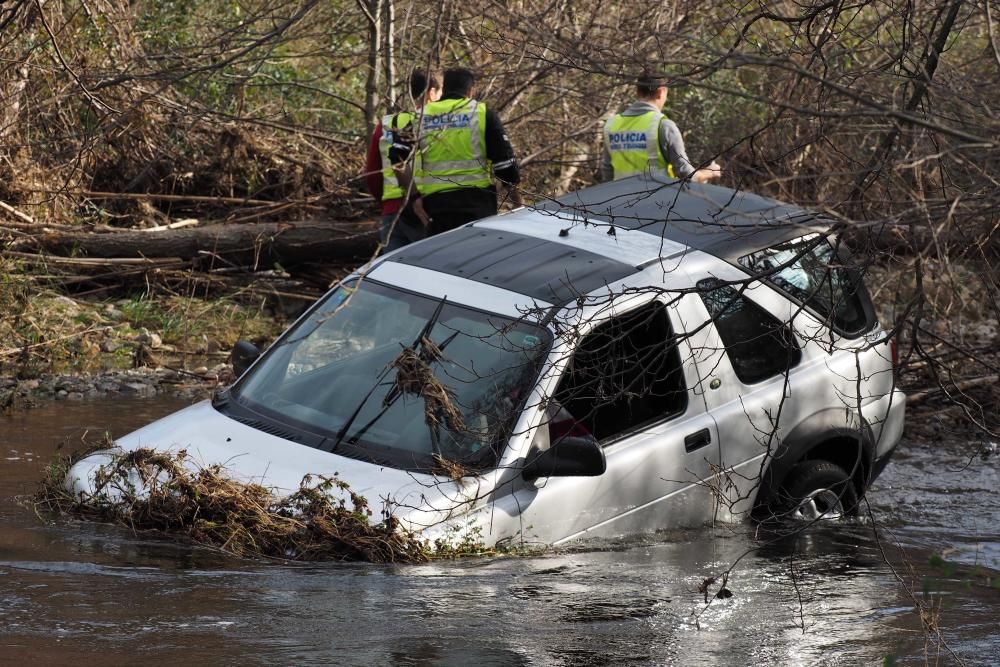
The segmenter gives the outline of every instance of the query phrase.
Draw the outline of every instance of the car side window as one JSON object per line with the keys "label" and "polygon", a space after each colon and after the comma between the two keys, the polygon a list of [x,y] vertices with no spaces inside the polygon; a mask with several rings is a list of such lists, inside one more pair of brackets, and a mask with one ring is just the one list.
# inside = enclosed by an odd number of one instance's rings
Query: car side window
{"label": "car side window", "polygon": [[742,257],[739,262],[753,274],[763,274],[765,280],[814,311],[838,331],[847,335],[856,334],[871,328],[874,322],[869,320],[861,295],[864,288],[857,272],[844,265],[829,240],[817,238],[813,235]]}
{"label": "car side window", "polygon": [[599,441],[607,441],[648,423],[683,413],[687,406],[687,392],[680,357],[664,304],[657,303],[644,306],[599,325],[581,340],[554,395],[556,402],[581,426]]}
{"label": "car side window", "polygon": [[698,282],[699,293],[723,342],[737,377],[745,384],[753,384],[783,373],[798,364],[801,358],[801,353],[789,328],[754,302],[744,296],[735,288],[716,279],[705,279]]}

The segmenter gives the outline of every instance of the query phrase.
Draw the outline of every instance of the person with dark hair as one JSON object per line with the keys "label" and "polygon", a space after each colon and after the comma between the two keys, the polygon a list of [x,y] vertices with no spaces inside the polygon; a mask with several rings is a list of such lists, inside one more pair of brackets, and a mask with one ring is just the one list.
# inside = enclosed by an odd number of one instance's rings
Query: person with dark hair
{"label": "person with dark hair", "polygon": [[448,231],[468,222],[498,213],[497,190],[494,179],[505,188],[514,207],[522,205],[519,189],[520,174],[513,148],[496,113],[474,97],[475,74],[467,68],[453,68],[445,71],[443,93],[440,101],[425,104],[420,125],[414,180],[421,195],[423,206],[429,218],[428,235]]}
{"label": "person with dark hair", "polygon": [[385,252],[391,251],[425,237],[426,217],[418,200],[420,195],[412,184],[412,169],[408,161],[413,138],[415,121],[424,105],[439,99],[442,92],[442,77],[439,71],[426,72],[414,69],[410,77],[409,84],[412,107],[418,109],[417,113],[404,111],[384,116],[373,132],[366,159],[366,184],[371,195],[381,202],[381,218],[380,237]]}
{"label": "person with dark hair", "polygon": [[664,179],[687,179],[699,183],[719,178],[722,169],[714,160],[707,168],[695,169],[687,155],[680,130],[661,110],[667,99],[667,78],[662,75],[645,73],[636,80],[637,100],[621,112],[611,117],[604,126],[603,156],[598,178],[602,181],[615,180],[638,174],[652,175]]}

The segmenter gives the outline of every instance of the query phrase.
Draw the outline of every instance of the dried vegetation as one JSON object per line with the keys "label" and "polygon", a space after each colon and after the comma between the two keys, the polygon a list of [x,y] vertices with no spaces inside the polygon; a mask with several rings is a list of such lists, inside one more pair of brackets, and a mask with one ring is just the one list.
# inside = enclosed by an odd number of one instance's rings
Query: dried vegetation
{"label": "dried vegetation", "polygon": [[98,471],[93,495],[76,498],[65,487],[66,473],[75,461],[110,444],[106,443],[50,464],[33,501],[37,512],[45,516],[64,516],[119,524],[138,531],[155,531],[183,538],[242,557],[306,561],[327,560],[361,560],[381,563],[398,562],[424,562],[433,558],[452,558],[469,555],[495,555],[499,551],[485,548],[473,533],[431,543],[404,529],[391,513],[375,519],[367,501],[336,476],[306,475],[299,489],[288,495],[278,495],[272,490],[259,484],[236,481],[222,465],[195,466],[184,450],[171,455],[144,448],[115,455]]}

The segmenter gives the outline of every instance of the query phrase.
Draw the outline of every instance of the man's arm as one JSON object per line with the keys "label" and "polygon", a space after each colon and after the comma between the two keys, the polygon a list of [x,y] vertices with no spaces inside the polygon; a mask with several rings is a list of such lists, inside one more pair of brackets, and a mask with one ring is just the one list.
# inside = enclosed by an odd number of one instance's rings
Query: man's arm
{"label": "man's arm", "polygon": [[381,202],[383,189],[382,162],[379,148],[379,144],[382,134],[382,127],[380,122],[374,130],[368,149],[366,156],[365,174],[364,174],[366,186],[369,193],[377,202]]}
{"label": "man's arm", "polygon": [[594,175],[596,182],[611,182],[614,178],[614,173],[612,160],[607,139],[608,133],[606,129],[611,120],[610,118],[602,125],[601,132],[601,161],[597,171]]}
{"label": "man's arm", "polygon": [[507,188],[510,201],[515,208],[523,204],[521,193],[517,186],[520,181],[520,172],[513,148],[506,134],[498,115],[487,106],[485,136],[487,158],[492,162],[494,175],[499,182]]}
{"label": "man's arm", "polygon": [[721,177],[721,167],[713,161],[708,167],[696,170],[687,156],[683,139],[680,130],[674,122],[664,117],[660,124],[659,136],[660,150],[667,160],[673,167],[675,176],[682,179],[686,178],[698,183],[702,183]]}

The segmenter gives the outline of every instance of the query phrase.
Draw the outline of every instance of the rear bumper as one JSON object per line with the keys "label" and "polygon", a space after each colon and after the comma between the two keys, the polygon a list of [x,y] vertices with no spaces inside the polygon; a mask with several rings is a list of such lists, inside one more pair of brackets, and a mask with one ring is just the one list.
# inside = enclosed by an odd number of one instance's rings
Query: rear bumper
{"label": "rear bumper", "polygon": [[897,389],[862,408],[862,415],[871,429],[875,445],[873,458],[875,462],[874,470],[881,471],[898,444],[902,436],[905,418],[906,396],[902,391]]}
{"label": "rear bumper", "polygon": [[870,477],[869,484],[878,478],[879,476],[888,464],[892,456],[896,449],[896,445],[892,445],[894,446],[887,452],[874,460]]}
{"label": "rear bumper", "polygon": [[869,486],[879,476],[888,464],[901,439],[905,418],[906,396],[902,391],[895,390],[889,394],[865,406],[862,410],[863,416],[872,429],[872,434],[875,439],[875,450],[868,482]]}

